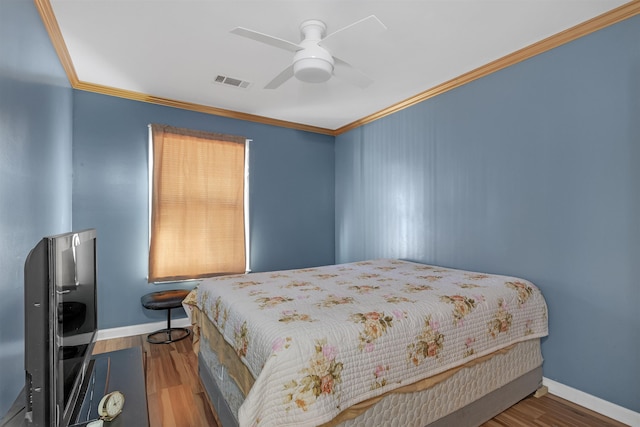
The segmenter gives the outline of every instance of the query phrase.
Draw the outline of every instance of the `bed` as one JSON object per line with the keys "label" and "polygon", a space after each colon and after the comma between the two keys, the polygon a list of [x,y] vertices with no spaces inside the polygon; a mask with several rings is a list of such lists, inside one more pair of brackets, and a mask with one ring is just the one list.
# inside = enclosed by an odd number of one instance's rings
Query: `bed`
{"label": "bed", "polygon": [[539,289],[529,281],[520,278],[471,272],[394,259],[379,259],[312,268],[217,277],[202,280],[183,302],[194,329],[194,348],[198,353],[200,377],[223,426],[356,426],[387,425],[412,426],[479,425],[538,389],[542,379],[540,339],[548,334],[546,303]]}

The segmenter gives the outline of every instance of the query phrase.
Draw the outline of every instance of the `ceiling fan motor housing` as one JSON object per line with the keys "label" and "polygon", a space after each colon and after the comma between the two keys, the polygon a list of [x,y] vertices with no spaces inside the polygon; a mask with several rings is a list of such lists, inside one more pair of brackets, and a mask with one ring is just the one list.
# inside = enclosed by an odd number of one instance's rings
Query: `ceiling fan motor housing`
{"label": "ceiling fan motor housing", "polygon": [[334,66],[334,60],[331,54],[325,49],[318,44],[322,39],[326,30],[326,26],[322,21],[316,20],[310,20],[303,22],[300,26],[300,30],[303,36],[303,40],[299,45],[304,48],[295,53],[293,60],[293,71],[296,78],[304,82],[311,83],[320,83],[329,80],[332,75]]}

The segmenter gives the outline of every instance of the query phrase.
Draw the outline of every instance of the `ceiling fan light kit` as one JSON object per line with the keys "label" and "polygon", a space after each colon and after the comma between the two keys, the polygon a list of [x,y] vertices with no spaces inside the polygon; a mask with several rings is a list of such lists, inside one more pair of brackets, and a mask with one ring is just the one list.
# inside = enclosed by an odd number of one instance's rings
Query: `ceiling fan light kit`
{"label": "ceiling fan light kit", "polygon": [[[293,77],[305,83],[322,83],[327,81],[333,76],[340,78],[353,85],[364,88],[373,82],[370,78],[341,59],[333,56],[325,45],[330,44],[334,48],[340,44],[349,42],[349,38],[357,35],[365,40],[368,33],[380,31],[387,29],[375,16],[371,16],[349,25],[325,37],[326,23],[316,19],[303,21],[300,27],[302,41],[297,44],[286,40],[241,27],[231,30],[231,33],[282,49],[294,52],[292,63],[282,71],[266,85],[264,89],[275,89]],[[340,65],[339,69],[335,67],[336,63]]]}
{"label": "ceiling fan light kit", "polygon": [[333,73],[334,66],[334,62],[333,58],[329,52],[318,44],[324,36],[326,29],[325,23],[319,20],[306,20],[300,26],[300,32],[303,39],[300,45],[302,49],[298,50],[294,56],[293,61],[293,71],[296,78],[301,81],[308,83],[321,83],[329,80]]}
{"label": "ceiling fan light kit", "polygon": [[321,83],[329,80],[333,72],[333,61],[328,61],[322,58],[316,57],[309,57],[296,60],[294,59],[293,71],[296,78],[301,81],[308,83]]}

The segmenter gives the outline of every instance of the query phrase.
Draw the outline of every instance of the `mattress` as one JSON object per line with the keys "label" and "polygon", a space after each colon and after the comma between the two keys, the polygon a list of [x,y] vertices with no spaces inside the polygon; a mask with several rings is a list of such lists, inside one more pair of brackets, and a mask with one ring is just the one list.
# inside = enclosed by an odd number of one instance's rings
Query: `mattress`
{"label": "mattress", "polygon": [[203,280],[184,302],[199,336],[198,313],[214,327],[229,350],[218,354],[224,364],[235,358],[242,362],[234,377],[244,397],[238,409],[239,425],[285,426],[318,425],[331,421],[346,409],[470,363],[519,343],[547,335],[546,305],[539,290],[532,283],[519,278],[484,274],[395,260],[374,260],[363,262],[305,269],[222,277]]}

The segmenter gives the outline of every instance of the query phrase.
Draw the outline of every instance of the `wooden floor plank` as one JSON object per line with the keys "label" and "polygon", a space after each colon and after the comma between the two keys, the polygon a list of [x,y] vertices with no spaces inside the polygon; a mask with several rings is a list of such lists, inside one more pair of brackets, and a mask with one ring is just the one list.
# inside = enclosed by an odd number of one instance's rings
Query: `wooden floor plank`
{"label": "wooden floor plank", "polygon": [[[155,427],[220,427],[219,422],[200,381],[197,370],[197,357],[193,352],[190,338],[169,344],[148,344],[145,334],[131,337],[109,339],[98,341],[93,349],[95,354],[137,346],[141,346],[145,357],[145,371],[150,426]],[[623,424],[553,395],[549,394],[538,398],[532,396],[527,398],[485,423],[480,427],[626,427]]]}

